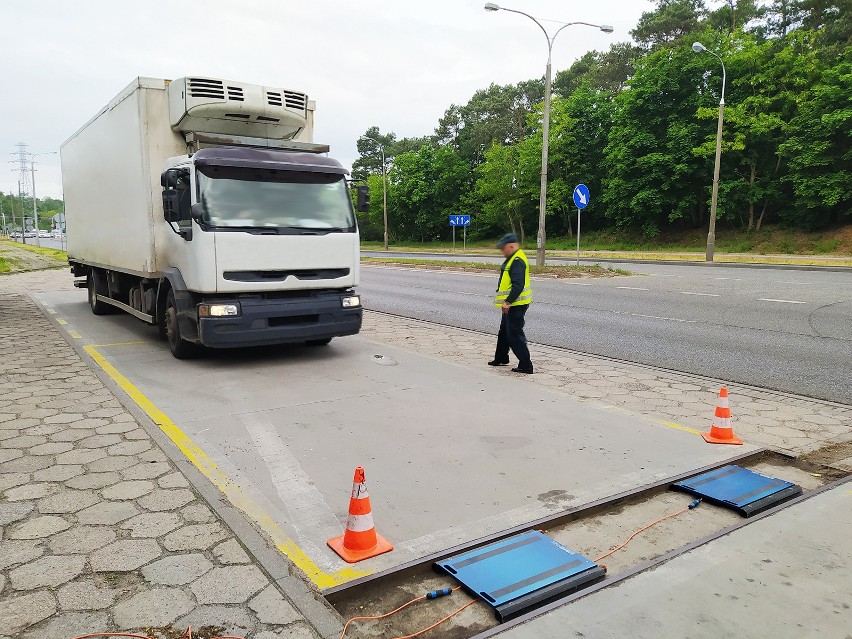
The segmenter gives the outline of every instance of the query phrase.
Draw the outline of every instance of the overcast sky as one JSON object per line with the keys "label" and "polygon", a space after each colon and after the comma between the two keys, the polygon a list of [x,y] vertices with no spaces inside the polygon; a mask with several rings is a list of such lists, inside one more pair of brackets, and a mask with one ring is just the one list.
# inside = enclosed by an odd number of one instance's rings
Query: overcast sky
{"label": "overcast sky", "polygon": [[[475,91],[493,83],[506,84],[543,76],[547,51],[544,35],[529,18],[504,11],[485,12],[483,0],[202,0],[23,0],[3,0],[0,47],[0,148],[11,161],[17,142],[27,142],[30,153],[56,152],[65,140],[138,75],[171,79],[194,74],[305,91],[317,103],[315,142],[331,144],[331,155],[349,167],[357,157],[355,141],[370,125],[407,137],[431,134],[449,104],[465,104]],[[562,22],[581,21],[614,25],[613,35],[577,25],[564,29],[553,46],[553,75],[591,49],[606,50],[612,42],[626,41],[642,12],[654,8],[649,0],[506,0],[504,6],[529,13],[537,18]],[[59,155],[36,156],[36,196],[62,196]],[[16,192],[18,175],[13,164],[0,162],[0,192]],[[559,26],[554,22],[543,22],[551,34]]]}

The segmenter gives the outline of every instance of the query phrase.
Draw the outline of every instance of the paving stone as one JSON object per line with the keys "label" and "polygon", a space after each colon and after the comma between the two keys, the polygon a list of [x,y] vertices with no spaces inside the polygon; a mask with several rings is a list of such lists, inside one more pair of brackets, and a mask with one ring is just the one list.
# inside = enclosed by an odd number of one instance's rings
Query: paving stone
{"label": "paving stone", "polygon": [[22,635],[20,639],[65,639],[91,633],[93,629],[97,630],[107,628],[109,621],[108,614],[104,612],[62,612],[43,626],[29,631]]}
{"label": "paving stone", "polygon": [[201,554],[194,553],[170,556],[147,565],[142,568],[142,573],[149,582],[160,585],[184,585],[194,581],[213,568],[213,564]]}
{"label": "paving stone", "polygon": [[259,620],[263,623],[269,624],[284,625],[291,623],[302,618],[292,605],[284,598],[280,592],[274,585],[270,585],[249,601],[249,606],[257,615]]}
{"label": "paving stone", "polygon": [[152,479],[171,471],[171,465],[166,462],[143,462],[131,467],[120,470],[122,477],[129,480]]}
{"label": "paving stone", "polygon": [[145,480],[140,480],[134,481],[130,480],[117,483],[101,491],[101,494],[104,498],[112,500],[130,500],[135,499],[151,492],[155,487],[153,482]]}
{"label": "paving stone", "polygon": [[78,445],[84,448],[98,448],[110,446],[121,442],[122,440],[121,436],[116,434],[107,434],[105,435],[94,435],[80,441]]}
{"label": "paving stone", "polygon": [[117,472],[93,473],[90,472],[72,479],[65,482],[66,486],[76,489],[99,489],[119,482],[121,478]]}
{"label": "paving stone", "polygon": [[60,607],[63,611],[70,610],[101,610],[111,606],[117,593],[111,589],[99,588],[91,579],[80,582],[68,583],[60,588],[57,595]]}
{"label": "paving stone", "polygon": [[100,408],[94,411],[87,413],[87,417],[102,418],[110,418],[115,416],[124,412],[124,409],[120,407],[106,407],[104,408]]}
{"label": "paving stone", "polygon": [[195,606],[190,596],[180,588],[154,588],[135,595],[126,600],[119,603],[113,608],[113,616],[116,626],[124,628],[165,626],[172,623],[179,617],[192,610]]}
{"label": "paving stone", "polygon": [[95,461],[103,458],[107,456],[107,452],[102,449],[82,449],[78,450],[71,450],[61,454],[56,457],[56,463],[61,464],[89,464]]}
{"label": "paving stone", "polygon": [[118,540],[93,552],[90,557],[90,564],[94,572],[123,572],[135,570],[161,556],[162,551],[158,543],[152,539],[141,539],[137,540]]}
{"label": "paving stone", "polygon": [[151,449],[139,454],[138,457],[141,461],[150,462],[165,462],[169,460],[161,450],[154,448]]}
{"label": "paving stone", "polygon": [[[54,465],[52,460],[46,457],[30,456],[23,457],[22,453],[10,461],[4,461],[0,460],[0,472],[5,473],[17,473],[21,472],[28,473],[43,469]],[[4,452],[0,449],[0,453]]]}
{"label": "paving stone", "polygon": [[[299,622],[290,625],[277,631],[277,633],[272,633],[269,631],[255,635],[255,639],[265,639],[271,635],[274,639],[318,639],[319,635],[309,626],[303,622]],[[268,633],[265,637],[263,633]]]}
{"label": "paving stone", "polygon": [[172,490],[158,489],[137,500],[139,504],[146,509],[156,511],[164,511],[177,509],[195,500],[194,494],[189,489],[176,489]]}
{"label": "paving stone", "polygon": [[119,434],[131,431],[137,428],[135,423],[111,423],[95,428],[97,434]]}
{"label": "paving stone", "polygon": [[75,413],[61,413],[55,414],[57,411],[52,411],[54,414],[44,417],[44,422],[50,424],[67,424],[78,421],[83,420],[83,415]]}
{"label": "paving stone", "polygon": [[5,533],[7,538],[12,539],[40,539],[63,531],[71,527],[71,523],[60,517],[47,515],[30,519],[14,527]]}
{"label": "paving stone", "polygon": [[185,488],[189,487],[189,483],[181,472],[174,472],[159,479],[157,483],[162,488]]}
{"label": "paving stone", "polygon": [[57,609],[56,601],[52,594],[42,591],[43,592],[30,593],[11,597],[5,600],[0,600],[0,619],[2,619],[2,631],[17,635],[20,631],[53,615]]}
{"label": "paving stone", "polygon": [[79,525],[48,539],[48,545],[54,554],[87,554],[111,543],[117,538],[116,532],[105,526],[91,526]]}
{"label": "paving stone", "polygon": [[67,556],[55,555],[40,558],[11,570],[9,576],[13,588],[20,590],[31,590],[43,587],[55,587],[74,579],[83,572],[86,561],[85,557],[71,555]]}
{"label": "paving stone", "polygon": [[28,449],[28,454],[37,455],[57,455],[73,449],[73,444],[66,442],[50,442],[34,446]]}
{"label": "paving stone", "polygon": [[194,503],[184,508],[180,511],[183,517],[188,521],[194,523],[206,523],[212,521],[214,518],[212,511],[206,506],[200,503]]}
{"label": "paving stone", "polygon": [[98,503],[101,499],[94,493],[90,491],[75,490],[69,489],[61,489],[59,492],[46,498],[39,500],[37,504],[39,511],[44,514],[57,513],[73,513]]}
{"label": "paving stone", "polygon": [[39,541],[29,540],[9,540],[0,542],[0,570],[4,570],[10,567],[39,558],[44,554],[45,550],[43,546]]}
{"label": "paving stone", "polygon": [[16,448],[27,449],[34,446],[47,443],[48,439],[44,436],[23,435],[5,440],[3,444],[4,448]]}
{"label": "paving stone", "polygon": [[108,421],[104,419],[95,419],[85,418],[87,419],[82,419],[71,424],[70,423],[71,428],[78,429],[95,429],[108,423]]}
{"label": "paving stone", "polygon": [[9,488],[25,484],[30,481],[30,473],[5,473],[0,475],[0,492],[4,491]]}
{"label": "paving stone", "polygon": [[132,503],[126,502],[102,502],[76,513],[79,523],[84,524],[93,524],[112,525],[129,518],[139,513],[139,511]]}
{"label": "paving stone", "polygon": [[19,459],[23,457],[23,450],[8,448],[0,449],[0,464],[4,464],[11,461]]}
{"label": "paving stone", "polygon": [[34,504],[21,502],[15,503],[4,503],[0,502],[0,525],[6,525],[23,519],[29,515],[34,509]]}
{"label": "paving stone", "polygon": [[236,539],[231,539],[220,544],[213,549],[213,553],[219,562],[224,565],[243,564],[250,563],[250,558]]}
{"label": "paving stone", "polygon": [[136,429],[131,431],[126,432],[123,436],[128,440],[150,440],[150,436],[141,428]]}
{"label": "paving stone", "polygon": [[151,449],[151,445],[150,441],[127,441],[106,448],[110,455],[120,456],[123,455],[135,455]]}
{"label": "paving stone", "polygon": [[63,482],[80,475],[84,472],[82,465],[55,465],[33,473],[32,478],[36,481],[40,481]]}
{"label": "paving stone", "polygon": [[5,441],[14,438],[18,437],[21,433],[16,429],[12,430],[0,430],[0,441]]}
{"label": "paving stone", "polygon": [[182,525],[182,519],[175,513],[158,512],[154,513],[144,513],[136,516],[122,523],[119,527],[131,530],[131,536],[135,538],[153,538],[162,536],[178,528]]}
{"label": "paving stone", "polygon": [[223,634],[231,636],[247,637],[257,624],[249,612],[242,607],[213,605],[211,606],[199,606],[189,614],[176,621],[174,626],[178,628],[192,627],[217,626],[223,628]]}
{"label": "paving stone", "polygon": [[230,566],[213,569],[190,586],[199,604],[234,603],[243,603],[270,583],[264,574],[252,564],[248,566]]}
{"label": "paving stone", "polygon": [[[89,472],[111,472],[120,471],[130,467],[138,463],[138,460],[131,456],[110,456],[94,461],[88,465]],[[91,449],[101,451],[104,449]]]}
{"label": "paving stone", "polygon": [[57,491],[58,487],[50,483],[31,483],[24,485],[9,489],[5,493],[5,498],[9,501],[13,502],[18,501],[39,499],[47,496]]}
{"label": "paving stone", "polygon": [[60,432],[58,432],[50,436],[51,441],[62,442],[76,442],[92,435],[93,431],[70,429],[65,429]]}
{"label": "paving stone", "polygon": [[168,534],[163,541],[164,546],[171,551],[200,550],[205,550],[210,547],[228,537],[228,533],[217,523],[209,524],[194,524],[185,526]]}

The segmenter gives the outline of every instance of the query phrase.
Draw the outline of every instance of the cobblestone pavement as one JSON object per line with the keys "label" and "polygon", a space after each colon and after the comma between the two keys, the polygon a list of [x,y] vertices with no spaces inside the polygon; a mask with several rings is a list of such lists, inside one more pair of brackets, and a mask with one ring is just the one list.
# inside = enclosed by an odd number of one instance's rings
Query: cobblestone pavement
{"label": "cobblestone pavement", "polygon": [[[720,387],[719,381],[642,366],[535,344],[530,345],[536,372],[533,376],[523,376],[517,382],[538,384],[612,410],[634,413],[658,422],[668,422],[704,432],[709,431]],[[735,435],[747,442],[799,455],[809,453],[819,461],[852,471],[852,407],[728,383]],[[462,366],[479,368],[496,375],[517,376],[506,367],[489,367],[484,364],[493,354],[496,336],[458,329],[450,331],[436,324],[367,311],[361,336],[380,344],[390,344]],[[529,321],[535,322],[534,307]],[[495,332],[500,319],[495,317]]]}
{"label": "cobblestone pavement", "polygon": [[48,321],[25,292],[71,288],[71,276],[66,269],[0,276],[0,621],[0,639],[67,639],[87,633],[141,630],[145,628],[219,626],[228,634],[255,639],[304,639],[321,636],[293,606],[290,599],[251,558],[232,532],[190,485],[182,473]]}

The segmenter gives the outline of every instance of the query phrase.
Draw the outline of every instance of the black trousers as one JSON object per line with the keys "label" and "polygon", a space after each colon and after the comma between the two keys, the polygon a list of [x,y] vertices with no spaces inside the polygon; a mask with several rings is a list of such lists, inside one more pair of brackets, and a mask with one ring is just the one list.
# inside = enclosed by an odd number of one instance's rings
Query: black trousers
{"label": "black trousers", "polygon": [[502,316],[494,358],[498,362],[509,362],[509,349],[513,352],[519,361],[519,368],[531,371],[532,365],[524,331],[525,321],[524,317],[529,305],[511,306]]}

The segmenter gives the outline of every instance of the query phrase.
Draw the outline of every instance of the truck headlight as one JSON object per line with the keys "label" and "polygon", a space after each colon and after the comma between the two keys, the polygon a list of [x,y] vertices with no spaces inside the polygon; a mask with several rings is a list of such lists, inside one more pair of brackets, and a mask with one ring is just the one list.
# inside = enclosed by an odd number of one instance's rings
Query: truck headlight
{"label": "truck headlight", "polygon": [[217,304],[203,303],[198,305],[198,313],[199,317],[231,317],[240,315],[240,308],[239,304]]}
{"label": "truck headlight", "polygon": [[342,297],[342,306],[345,308],[350,308],[359,307],[361,304],[360,300],[360,296],[356,295],[351,296]]}

